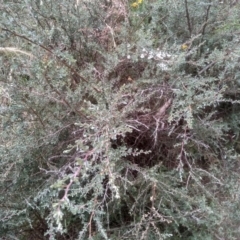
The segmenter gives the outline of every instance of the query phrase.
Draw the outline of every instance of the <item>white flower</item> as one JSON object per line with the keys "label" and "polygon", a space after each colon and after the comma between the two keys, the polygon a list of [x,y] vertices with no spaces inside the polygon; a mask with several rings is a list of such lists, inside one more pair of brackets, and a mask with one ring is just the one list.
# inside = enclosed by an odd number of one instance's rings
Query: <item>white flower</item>
{"label": "white flower", "polygon": [[156,65],[159,66],[162,70],[167,71],[165,70],[169,70],[168,66],[164,63],[160,63]]}

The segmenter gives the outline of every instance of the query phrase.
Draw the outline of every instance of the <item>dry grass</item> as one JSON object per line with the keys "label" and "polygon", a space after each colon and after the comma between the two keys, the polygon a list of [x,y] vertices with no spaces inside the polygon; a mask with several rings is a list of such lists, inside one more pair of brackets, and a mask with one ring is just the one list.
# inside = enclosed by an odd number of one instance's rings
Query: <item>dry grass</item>
{"label": "dry grass", "polygon": [[20,49],[13,47],[0,47],[0,52],[14,54],[21,54],[26,55],[32,58],[35,58],[35,56],[30,53]]}

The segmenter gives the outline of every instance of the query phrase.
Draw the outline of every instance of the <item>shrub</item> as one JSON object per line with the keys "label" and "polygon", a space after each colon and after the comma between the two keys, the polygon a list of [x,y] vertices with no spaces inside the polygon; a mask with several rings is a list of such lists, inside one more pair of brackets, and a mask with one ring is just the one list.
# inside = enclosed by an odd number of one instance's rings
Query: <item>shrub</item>
{"label": "shrub", "polygon": [[239,134],[238,114],[239,95],[237,86],[239,73],[238,21],[239,5],[233,2],[205,1],[142,1],[132,2],[116,0],[108,1],[72,1],[28,0],[23,2],[9,1],[2,4],[1,11],[1,87],[1,181],[0,214],[1,220],[0,237],[10,239],[204,239],[237,239],[239,232],[238,202],[239,194],[238,168]]}

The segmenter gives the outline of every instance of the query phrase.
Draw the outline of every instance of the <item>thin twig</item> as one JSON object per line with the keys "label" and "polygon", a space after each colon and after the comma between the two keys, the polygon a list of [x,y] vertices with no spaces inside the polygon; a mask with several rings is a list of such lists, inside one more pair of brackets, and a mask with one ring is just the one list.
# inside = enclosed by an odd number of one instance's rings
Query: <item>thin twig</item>
{"label": "thin twig", "polygon": [[214,65],[217,61],[214,61],[212,62],[205,67],[199,72],[198,73],[199,76],[204,72]]}
{"label": "thin twig", "polygon": [[202,38],[205,33],[205,31],[208,21],[209,15],[211,6],[212,6],[210,3],[207,9],[206,15],[205,22],[202,29]]}
{"label": "thin twig", "polygon": [[187,0],[185,0],[185,8],[187,21],[189,33],[189,34],[191,38],[192,32],[192,26],[191,25],[189,12],[188,8],[188,4]]}

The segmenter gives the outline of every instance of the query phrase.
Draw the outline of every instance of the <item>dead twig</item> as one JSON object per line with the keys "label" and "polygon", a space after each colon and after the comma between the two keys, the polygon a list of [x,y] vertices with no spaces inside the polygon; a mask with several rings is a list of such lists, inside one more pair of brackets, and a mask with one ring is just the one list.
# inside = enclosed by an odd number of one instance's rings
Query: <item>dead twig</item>
{"label": "dead twig", "polygon": [[158,119],[162,118],[165,114],[166,110],[168,109],[172,102],[172,98],[169,98],[171,99],[167,99],[169,100],[165,102],[163,106],[159,109],[156,115],[156,119]]}

